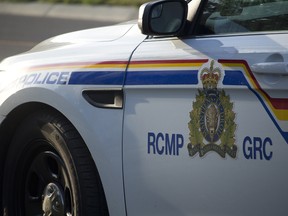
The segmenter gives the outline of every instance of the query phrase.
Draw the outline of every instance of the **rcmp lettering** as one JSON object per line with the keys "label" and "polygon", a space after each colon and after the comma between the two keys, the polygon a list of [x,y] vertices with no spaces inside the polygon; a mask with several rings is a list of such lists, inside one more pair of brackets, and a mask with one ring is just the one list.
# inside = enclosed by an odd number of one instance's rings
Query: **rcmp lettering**
{"label": "rcmp lettering", "polygon": [[184,138],[182,134],[176,134],[160,133],[154,134],[156,133],[150,132],[148,134],[148,154],[170,155],[177,156],[179,155],[179,152],[182,147],[183,149],[184,143]]}
{"label": "rcmp lettering", "polygon": [[270,150],[271,146],[273,146],[272,140],[268,137],[267,137],[264,139],[263,139],[259,137],[254,137],[252,138],[248,136],[244,138],[243,145],[243,149],[244,157],[249,160],[254,160],[258,159],[263,160],[271,160],[273,156],[273,152]]}
{"label": "rcmp lettering", "polygon": [[233,104],[230,100],[229,95],[226,95],[225,91],[216,89],[219,81],[220,81],[223,71],[221,65],[214,67],[216,61],[212,60],[209,65],[204,65],[204,66],[200,73],[200,78],[203,85],[203,90],[199,89],[199,93],[196,97],[196,101],[193,104],[193,109],[190,113],[190,121],[188,125],[190,133],[188,148],[189,155],[192,157],[199,153],[200,158],[209,152],[217,152],[221,157],[225,158],[227,153],[231,158],[236,158],[237,151],[237,147],[235,144],[235,135],[236,125],[234,121],[235,119],[235,114],[233,111]]}
{"label": "rcmp lettering", "polygon": [[26,75],[20,78],[19,83],[20,83],[26,86],[30,85],[49,84],[49,85],[53,84],[62,85],[66,85],[68,82],[70,76],[70,72],[53,72],[49,73],[38,73]]}

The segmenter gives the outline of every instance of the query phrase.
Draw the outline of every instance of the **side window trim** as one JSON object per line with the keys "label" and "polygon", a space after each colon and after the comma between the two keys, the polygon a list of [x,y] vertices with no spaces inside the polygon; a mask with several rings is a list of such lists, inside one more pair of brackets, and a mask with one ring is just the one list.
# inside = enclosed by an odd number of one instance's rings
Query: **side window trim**
{"label": "side window trim", "polygon": [[[260,4],[263,0],[252,1],[244,0],[240,1],[236,0],[233,2],[239,4],[231,8],[229,5],[221,4],[214,0],[205,0],[200,6],[192,24],[190,28],[189,35],[223,35],[240,34],[259,33],[263,34],[265,32],[280,32],[288,30],[288,13],[286,13],[288,6],[288,1],[282,0],[270,0]],[[254,2],[260,3],[258,5]]]}

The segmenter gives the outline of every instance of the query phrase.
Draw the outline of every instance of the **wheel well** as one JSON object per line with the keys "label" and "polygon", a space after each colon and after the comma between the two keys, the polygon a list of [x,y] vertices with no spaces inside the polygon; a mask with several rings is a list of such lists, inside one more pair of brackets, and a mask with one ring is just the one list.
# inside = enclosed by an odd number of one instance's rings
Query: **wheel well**
{"label": "wheel well", "polygon": [[[16,129],[19,124],[28,114],[40,109],[47,108],[52,108],[49,106],[44,104],[38,103],[26,103],[16,108],[11,112],[10,112],[0,126],[0,179],[0,194],[2,194],[3,177],[4,167],[9,146],[9,144],[11,141],[14,133]],[[2,196],[0,196],[0,215],[2,211],[3,213],[2,204]]]}
{"label": "wheel well", "polygon": [[[6,158],[9,149],[9,145],[11,142],[13,138],[13,134],[14,134],[16,130],[18,125],[30,114],[35,112],[39,110],[48,110],[60,113],[62,115],[59,111],[52,107],[46,104],[40,103],[32,102],[30,103],[22,104],[22,105],[16,108],[10,112],[0,126],[0,194],[2,194],[3,190],[2,186],[3,184],[3,175]],[[3,211],[5,211],[3,209],[2,202],[3,204],[2,196],[0,196],[0,216]],[[97,170],[97,165],[96,168]]]}
{"label": "wheel well", "polygon": [[5,152],[8,150],[8,146],[18,125],[27,115],[41,109],[48,108],[53,109],[53,108],[45,104],[39,103],[26,103],[16,108],[9,113],[6,117],[3,123],[1,124],[0,129],[0,144],[1,142],[0,149],[0,154],[3,154],[0,158],[6,154]]}

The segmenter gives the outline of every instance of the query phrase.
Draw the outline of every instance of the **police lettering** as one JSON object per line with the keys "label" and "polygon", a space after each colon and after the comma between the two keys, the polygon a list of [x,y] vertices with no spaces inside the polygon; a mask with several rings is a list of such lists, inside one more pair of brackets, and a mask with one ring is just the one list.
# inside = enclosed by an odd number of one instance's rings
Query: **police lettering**
{"label": "police lettering", "polygon": [[32,74],[26,75],[20,78],[19,82],[22,84],[27,86],[28,85],[45,84],[49,84],[66,85],[68,82],[70,74],[69,72],[52,72],[50,73],[42,73]]}
{"label": "police lettering", "polygon": [[266,160],[271,160],[273,155],[273,153],[270,149],[269,151],[269,147],[273,146],[272,140],[268,137],[267,136],[264,140],[258,137],[251,138],[248,136],[244,138],[243,145],[243,149],[244,157],[247,159],[252,159],[257,160],[255,159]]}
{"label": "police lettering", "polygon": [[184,145],[184,139],[183,135],[179,134],[175,134],[161,133],[156,134],[152,132],[148,132],[148,154],[155,154],[164,155],[162,154],[169,155],[179,155],[179,151]]}

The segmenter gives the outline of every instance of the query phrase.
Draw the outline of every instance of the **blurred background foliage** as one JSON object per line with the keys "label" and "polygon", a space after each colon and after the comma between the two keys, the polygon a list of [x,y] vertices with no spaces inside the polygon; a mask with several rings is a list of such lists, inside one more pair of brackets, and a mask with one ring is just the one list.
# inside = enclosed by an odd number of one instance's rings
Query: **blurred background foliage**
{"label": "blurred background foliage", "polygon": [[[131,5],[138,6],[152,0],[0,0],[0,2],[37,2],[35,1],[42,2],[54,3],[79,4],[88,4],[95,5],[99,4],[118,5]],[[269,2],[280,1],[284,1],[282,0],[212,0],[211,3],[225,3],[225,5],[230,5],[235,3],[240,4],[243,6],[256,5]]]}
{"label": "blurred background foliage", "polygon": [[[144,3],[148,2],[150,0],[38,0],[38,1],[38,2],[57,3],[76,4],[88,4],[95,5],[99,4],[118,5],[128,5],[139,6]],[[0,2],[36,2],[37,0],[4,0],[0,0]]]}

